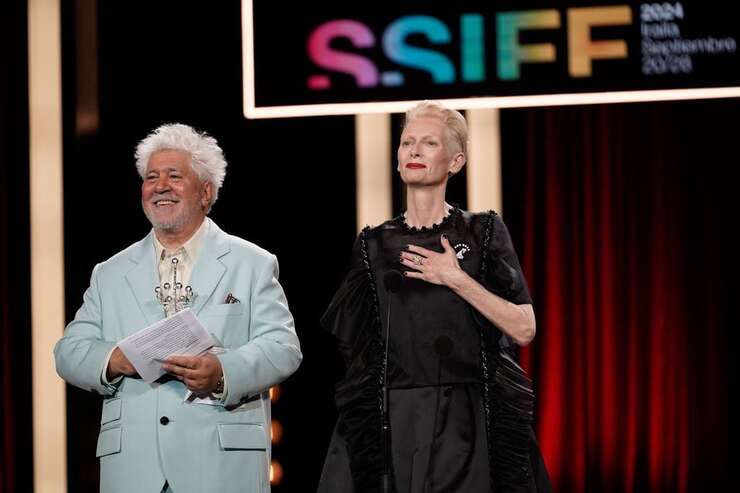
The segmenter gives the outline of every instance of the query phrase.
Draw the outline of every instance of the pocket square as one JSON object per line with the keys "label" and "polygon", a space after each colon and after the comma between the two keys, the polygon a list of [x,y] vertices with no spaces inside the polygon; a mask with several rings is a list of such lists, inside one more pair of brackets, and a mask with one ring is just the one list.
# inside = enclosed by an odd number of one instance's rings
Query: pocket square
{"label": "pocket square", "polygon": [[240,300],[233,296],[232,293],[228,293],[224,301],[224,304],[228,304],[241,303]]}

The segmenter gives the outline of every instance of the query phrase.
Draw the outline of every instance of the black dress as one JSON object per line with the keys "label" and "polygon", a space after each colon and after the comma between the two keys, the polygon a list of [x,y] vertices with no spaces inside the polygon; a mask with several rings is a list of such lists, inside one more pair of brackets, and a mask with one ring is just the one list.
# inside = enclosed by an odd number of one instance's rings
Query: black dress
{"label": "black dress", "polygon": [[[549,483],[531,427],[534,398],[529,380],[517,364],[508,338],[449,288],[406,277],[396,293],[390,295],[381,282],[388,271],[404,269],[399,262],[400,253],[410,243],[441,253],[440,234],[445,234],[455,249],[461,267],[491,291],[516,304],[532,303],[505,225],[495,213],[473,214],[453,209],[443,222],[431,228],[409,228],[400,216],[377,227],[363,230],[355,243],[351,268],[323,317],[321,325],[335,336],[348,371],[336,388],[336,402],[339,416],[326,458],[318,490],[324,492],[359,493],[379,491],[383,464],[381,441],[381,388],[385,370],[388,376],[392,450],[393,482],[397,492],[550,492]],[[388,364],[386,369],[383,356],[389,295],[392,299]]]}

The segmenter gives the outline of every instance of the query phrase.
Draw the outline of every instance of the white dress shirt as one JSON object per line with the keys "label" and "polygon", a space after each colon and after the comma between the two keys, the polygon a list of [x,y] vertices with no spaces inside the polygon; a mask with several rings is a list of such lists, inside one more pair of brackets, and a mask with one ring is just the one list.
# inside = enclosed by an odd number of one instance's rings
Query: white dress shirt
{"label": "white dress shirt", "polygon": [[[160,286],[162,286],[166,283],[173,285],[175,281],[174,275],[175,273],[173,259],[177,259],[177,281],[182,284],[182,291],[188,285],[194,264],[200,251],[205,233],[209,226],[210,220],[206,217],[199,228],[195,232],[184,244],[174,249],[169,250],[162,245],[155,233],[154,238],[155,260],[158,267]],[[165,313],[169,316],[172,313]]]}

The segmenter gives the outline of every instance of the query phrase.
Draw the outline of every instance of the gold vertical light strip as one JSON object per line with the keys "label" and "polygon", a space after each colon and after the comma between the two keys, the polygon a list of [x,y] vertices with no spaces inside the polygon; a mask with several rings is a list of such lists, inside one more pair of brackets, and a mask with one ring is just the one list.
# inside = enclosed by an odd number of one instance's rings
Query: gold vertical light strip
{"label": "gold vertical light strip", "polygon": [[471,109],[466,112],[469,129],[469,142],[467,172],[467,193],[469,210],[478,212],[492,209],[501,214],[503,205],[502,192],[501,161],[501,144],[499,114],[499,109]]}
{"label": "gold vertical light strip", "polygon": [[76,102],[75,121],[77,137],[97,134],[99,126],[98,57],[97,41],[98,37],[97,26],[97,0],[75,1],[75,39],[76,91],[75,96]]}
{"label": "gold vertical light strip", "polygon": [[366,225],[376,226],[390,218],[392,211],[392,189],[391,182],[392,178],[391,155],[391,114],[357,114],[355,118],[356,170],[357,222],[358,232]]}
{"label": "gold vertical light strip", "polygon": [[67,490],[65,385],[55,372],[52,349],[64,326],[63,233],[61,58],[60,0],[28,0],[29,129],[30,195],[31,240],[32,368],[34,483],[36,493],[63,493]]}

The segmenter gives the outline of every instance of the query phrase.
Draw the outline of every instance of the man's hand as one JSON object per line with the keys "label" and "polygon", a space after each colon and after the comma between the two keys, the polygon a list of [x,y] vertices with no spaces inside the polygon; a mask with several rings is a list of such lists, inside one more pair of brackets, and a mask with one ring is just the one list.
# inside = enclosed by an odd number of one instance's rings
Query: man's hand
{"label": "man's hand", "polygon": [[136,370],[128,359],[117,346],[111,354],[106,372],[106,377],[108,381],[110,381],[121,375],[130,376],[136,375]]}
{"label": "man's hand", "polygon": [[208,353],[200,356],[170,356],[163,365],[164,370],[182,380],[188,389],[199,394],[209,393],[215,390],[219,380],[223,373],[223,370],[219,359],[212,354]]}

